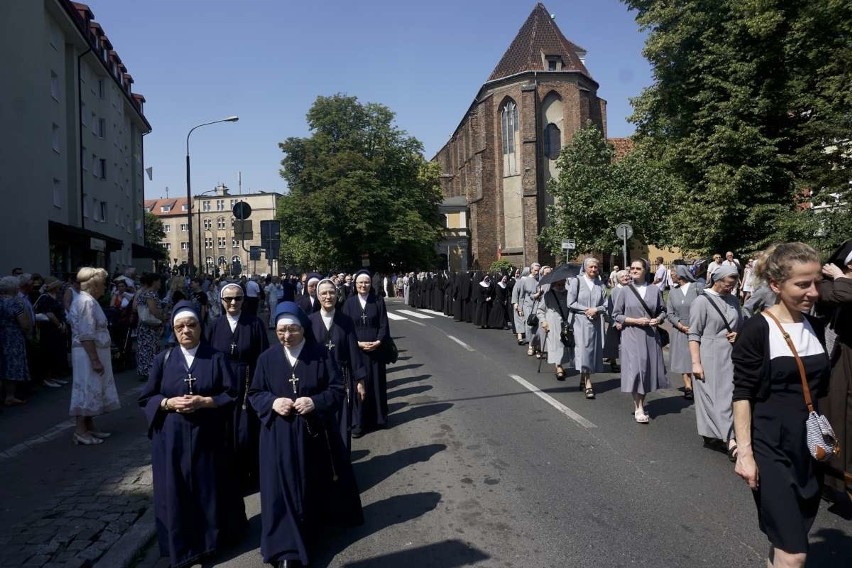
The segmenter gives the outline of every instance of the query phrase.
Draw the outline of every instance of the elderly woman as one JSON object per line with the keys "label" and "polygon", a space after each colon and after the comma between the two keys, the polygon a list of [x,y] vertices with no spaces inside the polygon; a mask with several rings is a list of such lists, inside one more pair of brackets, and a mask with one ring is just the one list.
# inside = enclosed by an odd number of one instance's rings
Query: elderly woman
{"label": "elderly woman", "polygon": [[591,375],[603,371],[603,317],[606,313],[607,296],[605,287],[599,276],[599,260],[588,256],[583,263],[581,274],[573,280],[568,292],[569,309],[573,314],[573,327],[576,345],[575,352],[575,365],[580,371],[580,388],[584,390],[585,398],[595,399]]}
{"label": "elderly woman", "polygon": [[802,373],[814,402],[826,393],[829,381],[830,363],[822,343],[824,330],[817,320],[806,315],[818,299],[818,283],[821,277],[819,255],[807,244],[792,242],[770,246],[755,267],[756,276],[767,283],[779,301],[745,323],[734,345],[732,355],[734,369],[733,416],[738,447],[735,471],[751,489],[758,512],[760,527],[770,542],[768,566],[801,567],[805,565],[808,548],[808,533],[819,509],[820,491],[816,462],[811,456],[807,446],[806,419],[809,411],[805,403]]}
{"label": "elderly woman", "polygon": [[692,359],[690,353],[688,334],[689,330],[690,308],[695,299],[701,294],[703,289],[695,283],[695,279],[685,265],[676,265],[672,271],[672,281],[677,285],[670,290],[667,302],[667,318],[673,329],[670,342],[670,370],[681,374],[684,382],[684,399],[693,400],[692,369]]}
{"label": "elderly woman", "polygon": [[525,333],[526,323],[523,316],[523,299],[521,295],[523,288],[524,279],[528,278],[530,274],[530,268],[525,266],[520,276],[516,279],[512,287],[512,292],[510,301],[511,303],[513,319],[513,328],[516,333],[517,341],[518,345],[522,345],[526,342]]}
{"label": "elderly woman", "polygon": [[71,307],[73,386],[69,413],[76,419],[76,427],[73,437],[74,444],[93,445],[102,443],[111,434],[96,430],[93,418],[121,408],[112,371],[111,342],[107,319],[97,300],[104,295],[108,273],[102,268],[83,267],[76,276],[81,288]]}
{"label": "elderly woman", "polygon": [[694,384],[696,419],[698,432],[703,438],[707,447],[724,444],[730,460],[736,461],[737,444],[733,434],[732,399],[734,386],[733,377],[732,348],[743,321],[738,299],[734,293],[738,279],[737,266],[723,264],[710,275],[711,286],[705,289],[703,294],[694,301],[690,309],[688,335],[693,375],[696,380]]}
{"label": "elderly woman", "polygon": [[337,288],[332,280],[324,279],[317,285],[317,295],[321,305],[321,310],[310,315],[313,337],[324,346],[340,371],[346,394],[344,402],[339,409],[337,420],[340,426],[340,435],[348,452],[351,448],[351,426],[355,399],[362,403],[366,395],[365,380],[367,373],[368,360],[358,347],[355,331],[354,323],[337,309]]}
{"label": "elderly woman", "polygon": [[562,336],[563,322],[568,321],[567,326],[571,325],[570,320],[573,316],[569,307],[569,301],[565,280],[559,279],[550,284],[542,299],[538,302],[537,313],[539,320],[539,325],[545,334],[545,341],[541,344],[546,354],[548,363],[555,365],[555,376],[558,381],[564,381],[566,377],[566,367],[574,368],[575,351],[573,346],[565,345]]}
{"label": "elderly woman", "polygon": [[42,293],[36,300],[33,307],[39,331],[39,351],[45,375],[44,384],[49,387],[60,387],[68,383],[62,378],[67,371],[66,337],[66,319],[65,310],[59,296],[63,281],[48,275],[42,288]]}
{"label": "elderly woman", "polygon": [[609,323],[604,339],[603,358],[609,362],[612,373],[620,372],[620,368],[617,362],[620,356],[620,349],[621,331],[623,326],[615,321],[612,313],[613,307],[617,298],[621,293],[625,286],[629,285],[630,278],[627,270],[619,270],[615,272],[614,279],[615,284],[611,291],[608,299],[607,308]]}
{"label": "elderly woman", "polygon": [[836,336],[831,356],[832,368],[828,396],[819,403],[833,427],[840,443],[840,454],[833,457],[827,464],[826,485],[833,490],[846,493],[847,498],[852,498],[852,437],[852,239],[844,243],[833,253],[828,262],[821,268],[825,278],[818,286],[820,297],[820,313],[826,314],[831,327]]}
{"label": "elderly woman", "polygon": [[343,402],[345,391],[337,366],[324,347],[313,338],[309,317],[293,302],[281,302],[276,309],[276,335],[281,346],[272,346],[260,356],[249,394],[250,399],[261,420],[261,551],[264,561],[282,567],[306,566],[309,561],[308,544],[316,541],[326,524],[354,525],[363,522],[363,514],[351,464],[344,450],[335,418]]}
{"label": "elderly woman", "polygon": [[358,439],[364,432],[376,427],[382,428],[386,426],[388,417],[386,365],[387,361],[382,344],[390,335],[386,306],[383,299],[379,297],[372,291],[369,271],[362,270],[355,274],[356,293],[347,300],[342,309],[343,314],[353,321],[358,345],[366,359],[367,373],[365,379],[366,395],[363,401],[355,400],[352,421],[351,436]]}
{"label": "elderly woman", "polygon": [[148,379],[138,400],[146,416],[151,443],[155,520],[161,556],[168,556],[172,567],[190,566],[223,546],[237,541],[247,524],[241,494],[236,488],[230,440],[224,434],[238,392],[225,355],[216,351],[202,339],[200,316],[191,302],[184,300],[175,305],[171,319],[178,345],[159,354],[152,363]]}
{"label": "elderly woman", "polygon": [[634,404],[634,420],[640,424],[647,424],[650,419],[644,408],[645,395],[655,390],[669,386],[664,363],[660,338],[656,328],[665,319],[665,308],[662,301],[662,294],[658,287],[652,284],[647,284],[646,276],[648,269],[648,262],[642,258],[631,262],[629,270],[632,282],[623,289],[616,299],[613,309],[613,315],[616,321],[623,326],[621,337],[621,392],[631,393]]}
{"label": "elderly woman", "polygon": [[17,297],[20,281],[17,276],[8,276],[0,279],[0,375],[5,393],[4,406],[24,405],[25,401],[16,397],[17,385],[21,382],[29,380],[29,373],[26,354],[26,338],[31,332],[33,324],[28,310],[21,299]]}
{"label": "elderly woman", "polygon": [[[139,321],[137,329],[137,372],[143,381],[147,378],[154,358],[159,352],[161,348],[160,341],[163,335],[163,322],[166,318],[160,306],[159,298],[157,293],[161,285],[161,278],[159,274],[147,273],[141,277],[141,286],[135,297],[133,306],[139,316]],[[147,321],[142,315],[146,310],[149,315]]]}
{"label": "elderly woman", "polygon": [[244,295],[242,287],[235,283],[229,283],[222,288],[220,296],[224,315],[214,320],[208,329],[207,338],[210,345],[217,351],[224,354],[230,366],[235,383],[237,402],[233,407],[233,443],[238,478],[244,492],[248,493],[256,491],[258,487],[258,463],[259,421],[255,412],[248,403],[248,389],[255,370],[258,356],[269,347],[268,333],[258,316],[243,311]]}

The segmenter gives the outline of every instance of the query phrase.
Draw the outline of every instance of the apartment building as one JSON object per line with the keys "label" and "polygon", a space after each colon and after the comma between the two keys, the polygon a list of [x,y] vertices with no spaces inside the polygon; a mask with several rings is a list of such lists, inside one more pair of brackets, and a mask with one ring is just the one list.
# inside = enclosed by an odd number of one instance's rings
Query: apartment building
{"label": "apartment building", "polygon": [[89,6],[64,0],[4,0],[0,5],[0,19],[6,24],[0,38],[0,48],[7,56],[0,72],[0,122],[4,135],[0,141],[0,193],[6,206],[0,226],[0,237],[6,245],[0,251],[0,272],[6,273],[17,265],[30,272],[62,274],[84,265],[100,266],[112,271],[125,268],[153,254],[143,246],[143,205],[144,197],[143,136],[152,130],[144,114],[145,97],[132,91],[133,79]]}

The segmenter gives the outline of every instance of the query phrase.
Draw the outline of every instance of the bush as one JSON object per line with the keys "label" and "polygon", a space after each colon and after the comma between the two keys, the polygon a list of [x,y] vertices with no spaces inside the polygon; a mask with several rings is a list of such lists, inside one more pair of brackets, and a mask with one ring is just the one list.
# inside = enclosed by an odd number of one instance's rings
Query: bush
{"label": "bush", "polygon": [[505,271],[514,272],[515,268],[513,264],[506,260],[497,260],[492,263],[490,267],[489,272],[494,273],[494,272],[501,273]]}

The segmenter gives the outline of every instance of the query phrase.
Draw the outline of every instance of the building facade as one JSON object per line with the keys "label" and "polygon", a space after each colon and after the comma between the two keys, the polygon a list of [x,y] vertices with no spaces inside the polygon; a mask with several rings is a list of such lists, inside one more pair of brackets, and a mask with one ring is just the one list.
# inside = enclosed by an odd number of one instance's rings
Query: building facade
{"label": "building facade", "polygon": [[144,97],[132,91],[133,79],[88,6],[64,0],[4,0],[0,5],[0,19],[6,23],[0,42],[6,57],[0,73],[0,123],[5,134],[0,142],[0,193],[8,207],[0,224],[0,235],[6,244],[0,252],[0,272],[6,273],[17,265],[30,272],[63,274],[84,265],[101,266],[111,271],[123,269],[150,254],[143,246],[143,203],[144,197],[143,136],[152,130],[143,113]]}
{"label": "building facade", "polygon": [[532,261],[553,260],[538,242],[540,232],[547,222],[546,207],[554,202],[546,189],[548,180],[557,175],[556,160],[562,147],[570,142],[575,132],[590,121],[606,135],[606,102],[597,96],[598,86],[585,66],[585,51],[565,38],[543,4],[538,3],[470,106],[450,139],[432,159],[440,165],[442,190],[445,199],[464,198],[468,207],[470,242],[467,259],[472,267],[488,268],[500,255],[517,266],[529,265]]}
{"label": "building facade", "polygon": [[[194,247],[193,254],[202,271],[208,274],[217,275],[228,272],[235,261],[239,262],[245,274],[278,273],[278,258],[268,259],[265,252],[261,252],[261,259],[256,261],[249,259],[249,252],[252,246],[262,246],[260,222],[274,220],[281,194],[272,192],[260,192],[233,196],[227,186],[221,184],[209,192],[194,195],[191,210],[193,217],[193,235],[188,232],[188,211],[186,198],[164,198],[145,201],[145,208],[159,218],[163,223],[166,236],[162,244],[166,249],[171,265],[179,267],[187,264],[190,246]],[[246,202],[251,208],[251,216],[241,223],[233,216],[233,208],[239,202]]]}

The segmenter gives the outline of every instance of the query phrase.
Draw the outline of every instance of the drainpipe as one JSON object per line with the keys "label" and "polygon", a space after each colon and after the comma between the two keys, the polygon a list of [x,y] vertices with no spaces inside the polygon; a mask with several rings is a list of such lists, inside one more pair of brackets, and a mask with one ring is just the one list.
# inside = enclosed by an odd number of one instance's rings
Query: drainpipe
{"label": "drainpipe", "polygon": [[85,157],[83,151],[83,129],[81,71],[81,61],[83,57],[93,50],[89,47],[77,57],[77,84],[78,106],[78,144],[80,155],[79,165],[80,173],[80,224],[81,228],[85,229],[84,205],[84,163]]}

